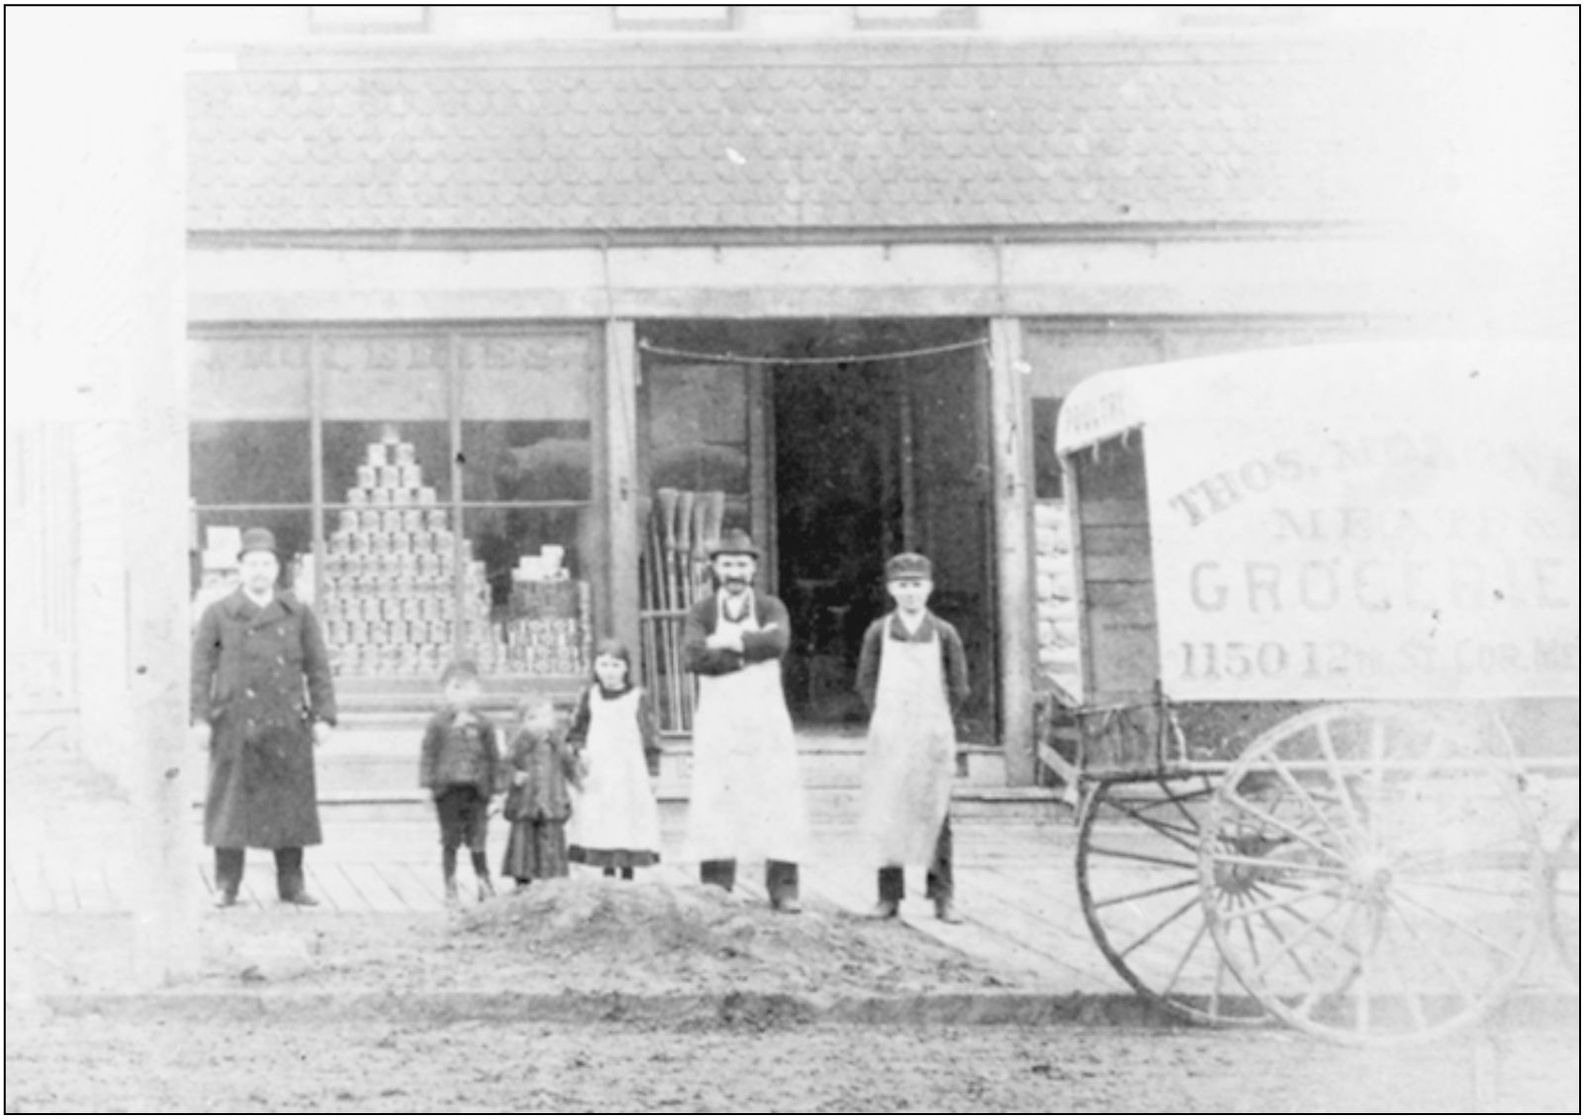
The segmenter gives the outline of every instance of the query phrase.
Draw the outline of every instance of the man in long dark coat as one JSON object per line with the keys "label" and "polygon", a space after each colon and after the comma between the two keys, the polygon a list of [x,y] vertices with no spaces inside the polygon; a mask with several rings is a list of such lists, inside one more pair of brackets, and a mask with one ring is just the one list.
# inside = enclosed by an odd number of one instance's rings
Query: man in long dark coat
{"label": "man in long dark coat", "polygon": [[198,626],[192,657],[192,719],[197,739],[211,751],[203,838],[215,851],[217,906],[236,904],[247,848],[271,849],[275,856],[280,900],[304,907],[318,904],[304,888],[303,847],[320,843],[313,751],[327,742],[337,715],[330,666],[319,624],[308,607],[275,586],[280,569],[271,532],[252,528],[243,535],[240,557],[242,587],[205,609]]}

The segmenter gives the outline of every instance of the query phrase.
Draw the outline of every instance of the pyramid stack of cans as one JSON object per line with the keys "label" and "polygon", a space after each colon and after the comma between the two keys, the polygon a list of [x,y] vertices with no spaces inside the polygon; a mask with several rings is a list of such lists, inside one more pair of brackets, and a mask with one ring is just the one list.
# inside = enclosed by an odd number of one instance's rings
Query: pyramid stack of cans
{"label": "pyramid stack of cans", "polygon": [[[456,627],[461,621],[466,639],[490,638],[490,596],[482,563],[473,561],[470,541],[457,539],[447,510],[438,506],[434,488],[424,485],[413,444],[401,442],[393,429],[379,443],[368,444],[366,462],[358,467],[357,485],[347,492],[347,502],[328,541],[321,607],[335,671],[344,676],[435,677],[453,654]],[[466,610],[459,619],[457,587],[458,564],[463,565]]]}
{"label": "pyramid stack of cans", "polygon": [[[492,619],[492,596],[483,561],[474,560],[471,540],[456,536],[448,509],[438,505],[434,488],[424,485],[413,444],[401,442],[395,429],[387,429],[380,443],[371,444],[328,541],[320,607],[335,673],[350,677],[435,678],[454,655],[457,641],[484,673],[545,675],[586,673],[589,665],[590,601],[588,584],[568,580],[566,571],[535,571],[532,582],[516,571],[508,621],[500,624]],[[559,569],[561,548],[544,550],[555,553]]]}

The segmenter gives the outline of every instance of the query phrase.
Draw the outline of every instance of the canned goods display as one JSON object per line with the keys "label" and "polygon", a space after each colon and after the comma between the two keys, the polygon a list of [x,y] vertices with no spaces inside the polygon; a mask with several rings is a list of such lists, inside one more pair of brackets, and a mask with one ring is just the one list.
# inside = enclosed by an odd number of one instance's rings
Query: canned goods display
{"label": "canned goods display", "polygon": [[495,607],[485,562],[474,559],[473,541],[459,533],[450,510],[438,505],[437,488],[426,483],[414,443],[401,441],[396,425],[385,425],[380,442],[367,445],[366,462],[354,466],[346,509],[338,510],[334,530],[328,534],[321,581],[326,636],[337,675],[373,677],[434,677],[449,658],[466,652],[486,672],[574,675],[585,671],[588,645],[588,593],[581,584],[578,602],[548,590],[541,598],[558,604],[556,610],[536,608],[547,617],[527,618],[519,601]]}

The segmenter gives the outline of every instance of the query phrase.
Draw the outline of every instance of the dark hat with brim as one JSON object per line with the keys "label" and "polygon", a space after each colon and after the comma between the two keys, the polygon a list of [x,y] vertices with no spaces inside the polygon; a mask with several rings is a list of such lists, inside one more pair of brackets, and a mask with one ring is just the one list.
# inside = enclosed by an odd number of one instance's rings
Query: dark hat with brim
{"label": "dark hat with brim", "polygon": [[238,555],[239,561],[250,552],[264,551],[277,556],[277,545],[273,534],[270,530],[261,528],[253,528],[245,531],[242,536]]}
{"label": "dark hat with brim", "polygon": [[709,558],[714,559],[721,555],[747,555],[759,561],[760,552],[753,544],[748,534],[743,529],[731,529],[710,546],[708,552]]}
{"label": "dark hat with brim", "polygon": [[930,560],[921,554],[908,552],[896,555],[889,560],[885,567],[885,578],[889,581],[907,579],[915,579],[928,580],[932,579],[932,566]]}

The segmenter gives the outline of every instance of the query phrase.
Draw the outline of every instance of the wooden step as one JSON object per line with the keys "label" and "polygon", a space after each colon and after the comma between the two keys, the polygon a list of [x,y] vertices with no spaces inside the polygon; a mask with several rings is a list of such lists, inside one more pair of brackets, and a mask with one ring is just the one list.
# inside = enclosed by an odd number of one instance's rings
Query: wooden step
{"label": "wooden step", "polygon": [[[1028,824],[1067,824],[1075,819],[1072,810],[1054,790],[1038,787],[987,789],[961,785],[953,792],[952,819],[975,826],[995,826],[1000,822]],[[433,823],[434,811],[428,792],[417,789],[395,791],[380,789],[326,791],[322,786],[319,801],[322,818],[337,821]],[[813,825],[820,826],[855,822],[859,814],[859,791],[851,787],[806,790],[806,811]],[[663,785],[657,794],[664,832],[670,827],[682,828],[687,815],[688,787],[682,784]],[[202,794],[193,803],[201,810]]]}
{"label": "wooden step", "polygon": [[[403,711],[355,711],[342,719],[331,745],[317,756],[317,778],[322,795],[383,791],[398,794],[417,791],[420,746],[429,712],[410,709]],[[824,732],[798,733],[802,775],[807,789],[838,789],[858,787],[865,748],[865,735]],[[959,782],[985,788],[1002,788],[1005,783],[1005,762],[999,748],[967,744],[961,748]],[[663,740],[661,779],[664,786],[688,786],[693,751],[688,739],[670,738]],[[511,713],[488,712],[503,730],[511,724]]]}

